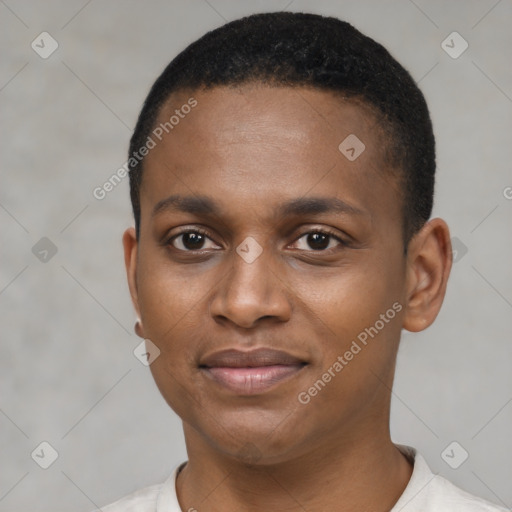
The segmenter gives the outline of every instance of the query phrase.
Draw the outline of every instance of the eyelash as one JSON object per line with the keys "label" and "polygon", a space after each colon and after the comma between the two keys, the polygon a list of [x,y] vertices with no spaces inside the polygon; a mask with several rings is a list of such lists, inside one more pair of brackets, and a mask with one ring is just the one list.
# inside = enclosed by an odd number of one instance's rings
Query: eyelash
{"label": "eyelash", "polygon": [[[186,229],[168,238],[164,243],[167,246],[171,245],[172,248],[179,252],[192,253],[199,253],[204,249],[194,250],[188,250],[178,249],[172,245],[172,242],[180,236],[186,234],[200,234],[213,241],[210,237],[207,231],[197,227],[193,229]],[[336,240],[339,244],[339,246],[345,247],[349,244],[329,229],[323,228],[321,229],[314,229],[303,233],[293,241],[296,242],[305,236],[311,234],[321,234],[326,235]],[[322,253],[327,253],[331,252],[333,248],[328,249],[308,250],[305,252]]]}

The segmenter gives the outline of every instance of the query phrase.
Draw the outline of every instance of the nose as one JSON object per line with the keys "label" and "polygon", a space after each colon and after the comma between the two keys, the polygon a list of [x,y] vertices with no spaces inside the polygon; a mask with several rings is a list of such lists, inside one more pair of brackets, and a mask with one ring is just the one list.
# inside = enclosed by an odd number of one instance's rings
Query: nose
{"label": "nose", "polygon": [[210,304],[210,314],[217,322],[224,323],[228,322],[245,329],[253,328],[264,320],[279,322],[289,321],[292,308],[290,300],[290,293],[286,286],[284,279],[272,265],[272,255],[270,249],[264,249],[256,259],[245,258],[233,250],[231,270],[224,276],[215,291],[214,296]]}

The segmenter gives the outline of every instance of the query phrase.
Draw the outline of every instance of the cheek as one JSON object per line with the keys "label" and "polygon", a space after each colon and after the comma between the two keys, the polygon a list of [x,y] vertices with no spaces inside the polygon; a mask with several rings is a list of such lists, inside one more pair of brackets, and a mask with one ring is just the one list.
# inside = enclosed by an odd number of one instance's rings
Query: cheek
{"label": "cheek", "polygon": [[341,393],[340,397],[361,396],[367,378],[388,381],[392,373],[401,330],[401,319],[404,308],[401,302],[402,283],[399,264],[378,265],[369,263],[348,269],[341,268],[324,279],[317,279],[313,290],[310,279],[305,279],[296,287],[300,292],[305,322],[316,331],[317,370],[312,377],[313,382],[321,378],[324,372],[330,372],[326,377],[333,385],[329,384],[330,392],[323,394],[326,400],[331,393]]}
{"label": "cheek", "polygon": [[316,415],[331,419],[325,422],[333,425],[346,422],[362,415],[369,414],[384,403],[391,387],[395,361],[401,329],[401,318],[402,304],[392,298],[397,294],[384,283],[370,285],[365,276],[329,280],[330,286],[324,288],[323,294],[314,294],[310,303],[311,320],[310,324],[316,331],[317,363],[313,368],[308,382],[297,398],[302,405],[306,400],[311,422]]}
{"label": "cheek", "polygon": [[190,412],[190,403],[192,398],[196,403],[202,399],[194,387],[196,367],[195,352],[196,343],[206,326],[200,324],[205,321],[206,316],[200,311],[202,298],[206,289],[198,279],[188,279],[167,263],[148,259],[140,265],[141,277],[139,284],[139,301],[144,333],[160,350],[160,354],[150,366],[153,377],[160,392],[168,404],[180,417],[187,419]]}
{"label": "cheek", "polygon": [[[369,262],[365,264],[354,265],[349,268],[336,268],[329,272],[317,272],[316,275],[296,274],[295,281],[291,286],[295,293],[298,306],[309,320],[323,326],[333,337],[342,341],[355,336],[366,328],[375,324],[393,305],[397,301],[401,300],[403,283],[399,275],[398,265],[394,268],[386,268]],[[387,315],[394,320],[398,313],[395,308]]]}
{"label": "cheek", "polygon": [[194,315],[194,311],[198,306],[208,284],[204,279],[200,279],[185,275],[167,262],[161,258],[148,258],[140,260],[139,267],[138,294],[142,320],[144,325],[146,334],[157,339],[165,339],[170,332],[176,329],[183,329],[182,325],[187,324],[187,318]]}
{"label": "cheek", "polygon": [[[195,358],[197,343],[206,329],[206,313],[200,309],[206,289],[203,279],[188,279],[167,264],[168,263],[149,259],[140,261],[139,302],[145,337],[150,339],[160,349],[160,355],[150,366],[153,377],[161,393],[169,405],[180,415],[185,414],[192,390],[197,362]],[[194,392],[195,400],[199,399]]]}

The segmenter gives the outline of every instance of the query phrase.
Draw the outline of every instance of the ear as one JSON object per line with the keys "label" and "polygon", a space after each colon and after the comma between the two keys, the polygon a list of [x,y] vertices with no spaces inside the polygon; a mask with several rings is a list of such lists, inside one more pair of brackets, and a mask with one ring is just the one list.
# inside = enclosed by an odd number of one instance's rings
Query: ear
{"label": "ear", "polygon": [[132,226],[124,232],[122,240],[124,249],[124,257],[129,289],[133,304],[138,318],[140,318],[140,310],[138,301],[137,284],[137,261],[138,243],[135,230]]}
{"label": "ear", "polygon": [[445,295],[447,283],[452,264],[452,253],[449,229],[447,225],[442,219],[436,218],[426,223],[410,242],[408,247],[406,284],[407,288],[406,309],[404,317],[403,327],[408,330],[414,332],[422,331],[433,323],[439,312]]}

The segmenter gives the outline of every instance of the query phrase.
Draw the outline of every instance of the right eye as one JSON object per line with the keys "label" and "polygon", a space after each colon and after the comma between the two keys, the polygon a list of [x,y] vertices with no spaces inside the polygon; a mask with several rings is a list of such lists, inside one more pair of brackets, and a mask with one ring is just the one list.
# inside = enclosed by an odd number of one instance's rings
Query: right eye
{"label": "right eye", "polygon": [[[167,244],[180,251],[189,252],[205,249],[215,249],[219,247],[207,236],[207,233],[196,228],[186,230],[174,235],[168,240]],[[204,245],[209,240],[214,247],[205,247]]]}

